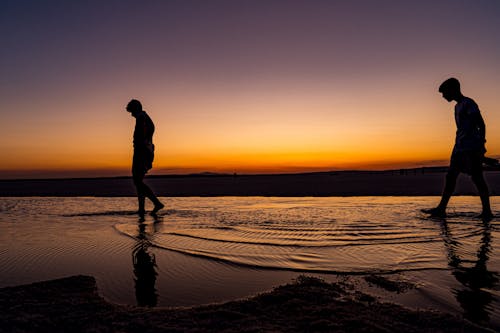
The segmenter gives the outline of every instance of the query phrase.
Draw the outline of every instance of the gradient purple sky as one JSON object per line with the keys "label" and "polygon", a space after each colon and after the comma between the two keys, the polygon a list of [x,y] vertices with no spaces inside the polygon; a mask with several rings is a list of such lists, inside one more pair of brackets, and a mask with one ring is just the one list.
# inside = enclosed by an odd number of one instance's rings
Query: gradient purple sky
{"label": "gradient purple sky", "polygon": [[157,125],[155,173],[183,173],[197,171],[251,172],[282,172],[345,169],[377,169],[446,163],[454,138],[453,106],[441,98],[436,89],[444,79],[454,75],[462,81],[464,94],[476,99],[487,123],[488,155],[500,156],[500,0],[377,1],[45,1],[4,0],[0,4],[1,51],[0,56],[0,95],[2,103],[0,178],[23,177],[125,175],[130,167],[133,120],[123,109],[130,98],[139,98]]}

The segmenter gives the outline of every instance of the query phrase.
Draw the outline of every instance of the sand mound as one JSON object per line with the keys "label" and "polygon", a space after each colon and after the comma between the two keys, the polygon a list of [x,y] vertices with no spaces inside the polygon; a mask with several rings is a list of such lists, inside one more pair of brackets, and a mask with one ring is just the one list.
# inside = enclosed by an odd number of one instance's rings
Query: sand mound
{"label": "sand mound", "polygon": [[314,332],[318,331],[337,332],[482,332],[486,331],[458,318],[442,313],[426,311],[413,311],[394,304],[383,303],[370,296],[357,291],[354,286],[344,283],[327,283],[317,278],[301,277],[292,283],[277,287],[273,291],[256,296],[249,299],[192,308],[141,308],[115,305],[107,302],[98,295],[95,279],[87,276],[76,276],[67,278],[21,286],[0,289],[0,331],[5,332],[205,332]]}

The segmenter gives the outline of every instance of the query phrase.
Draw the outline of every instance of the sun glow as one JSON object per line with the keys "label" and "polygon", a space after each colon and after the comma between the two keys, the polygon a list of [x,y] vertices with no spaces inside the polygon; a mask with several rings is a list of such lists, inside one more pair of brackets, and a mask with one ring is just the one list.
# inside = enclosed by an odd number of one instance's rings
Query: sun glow
{"label": "sun glow", "polygon": [[[138,12],[126,2],[120,12],[104,3],[101,11],[83,3],[74,8],[40,6],[32,13],[14,5],[6,7],[0,25],[12,33],[6,34],[1,55],[2,67],[0,96],[2,103],[0,178],[39,175],[127,175],[130,171],[134,120],[123,108],[132,97],[141,100],[155,123],[156,157],[152,173],[187,173],[203,171],[232,172],[293,172],[347,169],[385,169],[447,164],[455,133],[453,105],[442,99],[436,89],[444,79],[454,75],[462,81],[464,94],[476,100],[486,121],[488,156],[500,156],[500,112],[497,93],[500,88],[499,75],[492,69],[499,68],[497,5],[459,4],[452,18],[446,6],[423,2],[415,3],[409,12],[407,4],[394,4],[393,17],[376,5],[365,5],[370,10],[360,11],[356,5],[345,4],[342,12],[332,5],[288,4],[286,9],[270,4],[254,4],[243,11],[238,7],[201,4],[199,11],[184,5],[159,2]],[[129,25],[138,17],[143,20],[140,26]],[[67,21],[59,21],[65,11],[69,12]],[[475,47],[463,49],[467,42]],[[461,35],[460,41],[449,37]]]}

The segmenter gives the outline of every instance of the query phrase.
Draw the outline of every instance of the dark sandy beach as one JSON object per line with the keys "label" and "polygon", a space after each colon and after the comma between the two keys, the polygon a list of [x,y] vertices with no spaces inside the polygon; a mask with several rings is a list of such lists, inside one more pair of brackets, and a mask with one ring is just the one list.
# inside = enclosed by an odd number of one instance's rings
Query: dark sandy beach
{"label": "dark sandy beach", "polygon": [[261,294],[251,298],[224,303],[190,308],[141,308],[111,304],[99,297],[95,280],[87,276],[73,276],[73,277],[21,286],[0,289],[0,332],[225,332],[489,332],[466,321],[450,315],[431,311],[413,311],[394,304],[384,303],[371,296],[358,291],[354,286],[348,283],[327,283],[319,279],[302,276],[292,283],[278,287],[270,292]]}
{"label": "dark sandy beach", "polygon": [[[265,175],[209,175],[159,176],[148,176],[146,181],[158,196],[321,196],[423,196],[440,195],[444,184],[445,168],[424,168],[420,169],[385,171],[374,171],[368,172],[353,171],[300,174]],[[135,196],[135,190],[130,177],[107,178],[56,179],[38,180],[0,180],[0,196]],[[456,194],[461,195],[476,195],[476,189],[467,176],[461,175],[457,183]],[[491,195],[500,195],[500,171],[489,171],[484,173],[489,185]]]}

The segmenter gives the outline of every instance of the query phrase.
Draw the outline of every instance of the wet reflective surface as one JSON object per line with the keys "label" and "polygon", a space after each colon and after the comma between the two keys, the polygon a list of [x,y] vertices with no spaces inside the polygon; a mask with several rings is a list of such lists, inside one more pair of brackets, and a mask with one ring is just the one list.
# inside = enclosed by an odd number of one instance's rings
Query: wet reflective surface
{"label": "wet reflective surface", "polygon": [[[143,306],[188,305],[222,301],[247,296],[286,282],[301,273],[328,275],[406,272],[419,286],[420,297],[461,312],[463,316],[478,323],[496,320],[498,313],[500,258],[498,250],[499,218],[486,223],[476,218],[481,206],[477,197],[453,197],[447,219],[429,219],[418,210],[436,205],[438,198],[431,197],[273,198],[253,197],[221,197],[215,198],[164,198],[168,208],[155,217],[147,216],[143,222],[134,214],[135,198],[0,198],[0,287],[20,284],[78,274],[95,275],[101,293],[111,301]],[[492,197],[493,211],[500,211],[500,199]]]}

